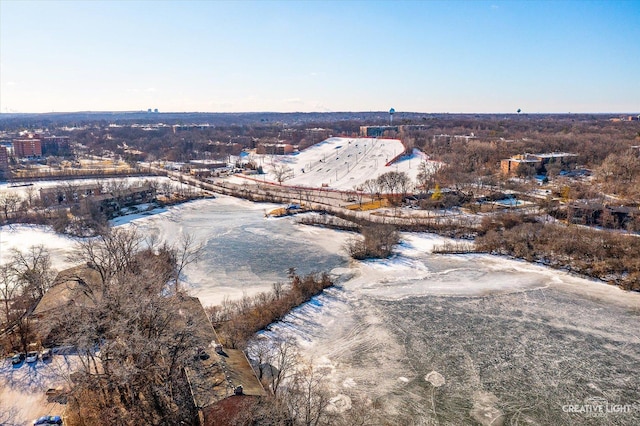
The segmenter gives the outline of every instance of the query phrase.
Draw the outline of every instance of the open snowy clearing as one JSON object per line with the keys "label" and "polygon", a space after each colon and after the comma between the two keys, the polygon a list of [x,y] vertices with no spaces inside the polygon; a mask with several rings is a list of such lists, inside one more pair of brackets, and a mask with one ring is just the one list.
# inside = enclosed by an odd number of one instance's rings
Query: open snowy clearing
{"label": "open snowy clearing", "polygon": [[[348,191],[361,186],[367,179],[375,179],[380,175],[390,171],[404,172],[415,182],[421,162],[427,162],[432,170],[437,163],[429,161],[426,155],[418,150],[414,150],[412,154],[396,159],[405,149],[400,140],[392,139],[358,138],[342,138],[334,137],[312,146],[294,155],[264,155],[252,154],[247,158],[262,166],[266,173],[265,180],[276,182],[276,176],[273,172],[274,167],[286,166],[291,169],[290,177],[283,182],[285,185],[311,187],[325,187],[339,190]],[[395,159],[392,164],[387,164]]]}
{"label": "open snowy clearing", "polygon": [[78,356],[69,354],[59,353],[53,355],[52,360],[44,362],[40,359],[35,363],[30,364],[25,362],[17,365],[12,365],[10,359],[0,359],[0,425],[31,425],[32,421],[43,415],[62,415],[66,405],[57,403],[55,398],[46,395],[46,391],[51,388],[63,389],[67,386],[69,374],[75,369],[78,362]]}

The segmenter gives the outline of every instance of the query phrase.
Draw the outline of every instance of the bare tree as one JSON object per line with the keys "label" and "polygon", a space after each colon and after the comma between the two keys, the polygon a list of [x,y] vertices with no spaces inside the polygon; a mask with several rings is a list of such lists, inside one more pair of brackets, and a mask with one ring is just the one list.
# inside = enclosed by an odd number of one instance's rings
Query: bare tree
{"label": "bare tree", "polygon": [[412,188],[412,184],[411,180],[407,174],[403,172],[400,172],[398,178],[398,189],[401,194],[403,199],[404,199],[411,190]]}
{"label": "bare tree", "polygon": [[348,240],[345,244],[345,248],[349,255],[355,259],[380,258],[384,258],[390,256],[394,247],[399,241],[399,235],[394,226],[386,224],[372,224],[361,228],[362,238],[354,237]]}
{"label": "bare tree", "polygon": [[15,270],[18,278],[21,282],[25,292],[29,292],[32,298],[35,299],[42,297],[52,284],[56,274],[56,272],[52,269],[49,251],[42,245],[33,245],[24,253],[15,249],[11,249],[11,265]]}
{"label": "bare tree", "polygon": [[369,194],[372,201],[375,199],[376,195],[379,195],[380,191],[380,187],[377,180],[375,179],[368,179],[363,183],[363,187],[365,191]]}
{"label": "bare tree", "polygon": [[308,362],[298,366],[298,368],[295,374],[287,385],[286,399],[290,414],[295,424],[307,426],[314,426],[327,423],[328,415],[327,408],[330,402],[330,395],[325,384],[325,378],[328,372],[326,368],[320,368],[313,366],[312,362]]}
{"label": "bare tree", "polygon": [[[33,246],[25,253],[15,250],[11,250],[11,256],[8,262],[0,267],[0,294],[4,301],[4,322],[7,326],[9,343],[14,347],[19,347],[26,352],[29,343],[35,341],[34,328],[28,314],[32,311],[38,301],[52,284],[55,274],[51,268],[49,254],[43,246]],[[18,341],[13,340],[17,337]]]}
{"label": "bare tree", "polygon": [[72,345],[77,349],[81,363],[81,369],[74,377],[72,395],[78,399],[82,419],[96,420],[114,415],[113,423],[120,424],[135,422],[142,424],[178,424],[186,418],[188,411],[182,404],[187,400],[184,393],[182,369],[192,358],[192,348],[207,344],[193,313],[182,305],[187,297],[167,291],[178,267],[175,257],[165,249],[155,253],[148,249],[141,249],[141,239],[135,230],[111,230],[108,234],[79,242],[76,252],[76,259],[84,259],[97,277],[95,281],[83,281],[83,286],[93,288],[87,291],[88,300],[79,299],[46,322],[56,333],[58,343]]}
{"label": "bare tree", "polygon": [[377,182],[380,188],[385,189],[388,193],[392,194],[396,194],[402,190],[407,190],[410,184],[410,180],[408,176],[405,172],[401,172],[391,171],[381,175],[377,178]]}
{"label": "bare tree", "polygon": [[19,281],[16,276],[15,271],[10,263],[0,266],[0,296],[2,296],[4,309],[4,319],[3,323],[8,324],[14,319],[12,313],[12,305],[14,301],[21,293],[22,288]]}
{"label": "bare tree", "polygon": [[142,238],[135,228],[128,229],[114,228],[108,228],[105,232],[96,237],[79,240],[73,252],[68,259],[76,263],[83,263],[88,265],[99,273],[101,281],[100,296],[105,297],[113,283],[115,278],[127,271],[131,267],[135,257],[134,256],[138,251],[142,242]]}
{"label": "bare tree", "polygon": [[4,213],[5,221],[9,221],[9,216],[16,212],[22,198],[18,194],[12,193],[5,193],[0,195],[0,209]]}
{"label": "bare tree", "polygon": [[32,186],[28,186],[25,192],[26,194],[26,201],[29,207],[34,207],[39,198],[36,194],[36,189]]}
{"label": "bare tree", "polygon": [[286,380],[292,377],[295,373],[299,358],[297,343],[291,338],[285,338],[274,341],[266,357],[266,362],[268,365],[268,373],[269,385],[272,391],[275,395],[279,394],[281,387]]}
{"label": "bare tree", "polygon": [[183,233],[178,243],[171,248],[171,252],[175,258],[174,290],[177,294],[179,291],[179,282],[182,276],[184,270],[189,264],[196,263],[203,257],[204,242],[197,242],[193,234]]}
{"label": "bare tree", "polygon": [[167,197],[171,197],[174,191],[174,186],[171,180],[165,180],[160,186],[160,193],[161,193]]}
{"label": "bare tree", "polygon": [[265,338],[258,336],[247,349],[247,355],[257,371],[258,379],[262,382],[266,377],[266,373],[270,372],[270,366],[268,363],[271,357],[271,343]]}
{"label": "bare tree", "polygon": [[272,288],[275,300],[279,300],[280,299],[283,292],[283,283],[281,282],[276,282],[272,284]]}
{"label": "bare tree", "polygon": [[274,175],[279,184],[282,184],[282,182],[290,178],[293,171],[291,168],[286,165],[282,164],[273,164],[272,167],[272,172]]}

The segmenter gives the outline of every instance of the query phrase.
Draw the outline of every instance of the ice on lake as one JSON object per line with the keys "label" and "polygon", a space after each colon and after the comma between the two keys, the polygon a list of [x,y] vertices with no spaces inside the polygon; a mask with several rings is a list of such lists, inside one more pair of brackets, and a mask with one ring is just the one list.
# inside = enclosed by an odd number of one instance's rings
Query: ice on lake
{"label": "ice on lake", "polygon": [[[235,298],[269,289],[274,281],[284,281],[291,266],[301,273],[331,271],[338,284],[271,327],[264,335],[273,338],[291,335],[299,341],[304,354],[330,371],[328,377],[337,410],[347,409],[347,402],[364,397],[381,402],[381,407],[401,422],[410,418],[415,424],[475,424],[484,412],[502,416],[505,424],[601,424],[595,420],[562,411],[562,405],[581,404],[588,398],[604,398],[611,404],[633,404],[640,400],[640,334],[640,294],[626,292],[611,286],[524,262],[485,255],[434,255],[431,250],[444,239],[429,234],[402,234],[403,241],[390,259],[360,262],[348,261],[342,248],[348,233],[296,224],[296,218],[266,219],[264,213],[275,205],[256,204],[223,196],[172,207],[153,215],[123,220],[121,226],[137,226],[140,231],[174,243],[184,231],[193,234],[206,245],[203,259],[186,270],[186,285],[207,304],[219,303],[226,297]],[[15,226],[0,228],[0,260],[4,259],[10,247],[24,248],[41,242],[51,248],[53,264],[60,268],[73,241],[44,227]],[[612,414],[608,419],[613,424],[640,424],[640,412]],[[439,388],[424,377],[432,377],[437,371]]]}

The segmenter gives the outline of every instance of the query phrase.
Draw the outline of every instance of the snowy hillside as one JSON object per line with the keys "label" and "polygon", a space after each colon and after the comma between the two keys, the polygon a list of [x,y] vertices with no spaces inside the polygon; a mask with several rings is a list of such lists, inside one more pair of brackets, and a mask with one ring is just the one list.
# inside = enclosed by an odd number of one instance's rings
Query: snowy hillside
{"label": "snowy hillside", "polygon": [[[253,160],[262,165],[264,170],[267,174],[266,179],[275,181],[277,177],[273,173],[274,167],[285,165],[292,169],[291,177],[284,182],[287,185],[295,185],[313,187],[325,186],[330,188],[342,190],[351,190],[362,185],[367,179],[376,178],[380,175],[390,171],[406,172],[414,182],[418,173],[420,163],[427,160],[427,155],[415,149],[412,155],[402,157],[391,164],[386,165],[404,151],[404,147],[400,141],[395,139],[351,138],[335,138],[328,139],[294,155],[282,156],[268,156],[258,155],[252,156]],[[430,167],[434,167],[435,163],[429,162]]]}

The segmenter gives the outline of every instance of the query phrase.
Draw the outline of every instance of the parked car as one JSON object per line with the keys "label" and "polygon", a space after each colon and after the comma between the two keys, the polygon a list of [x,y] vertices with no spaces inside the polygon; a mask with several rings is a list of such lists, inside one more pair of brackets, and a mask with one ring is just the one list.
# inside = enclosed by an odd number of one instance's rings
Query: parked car
{"label": "parked car", "polygon": [[44,361],[51,359],[52,355],[52,351],[50,348],[46,348],[41,351],[40,356],[43,362]]}
{"label": "parked car", "polygon": [[38,352],[34,351],[30,352],[28,352],[26,356],[26,362],[29,363],[33,363],[37,362],[38,358]]}
{"label": "parked car", "polygon": [[12,358],[12,364],[15,365],[20,364],[25,358],[26,357],[24,353],[17,353],[19,354],[15,354]]}
{"label": "parked car", "polygon": [[62,420],[60,416],[43,416],[39,418],[35,420],[34,419],[33,425],[62,425]]}

